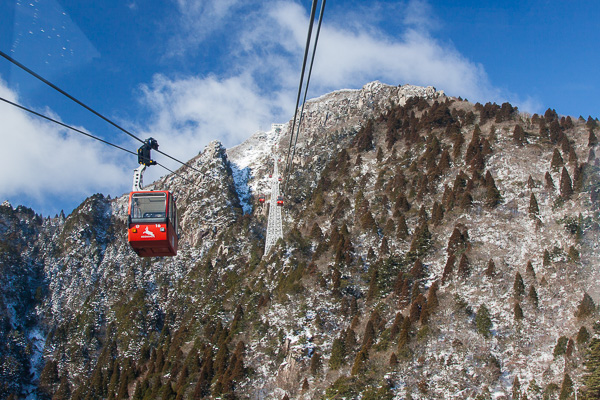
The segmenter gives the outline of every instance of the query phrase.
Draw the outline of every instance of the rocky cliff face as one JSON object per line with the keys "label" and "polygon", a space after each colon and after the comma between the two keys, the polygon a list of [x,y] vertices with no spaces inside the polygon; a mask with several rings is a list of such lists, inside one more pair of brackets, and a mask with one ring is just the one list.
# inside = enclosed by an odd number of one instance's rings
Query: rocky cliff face
{"label": "rocky cliff face", "polygon": [[69,215],[43,219],[29,209],[0,205],[0,309],[2,320],[0,328],[0,398],[13,394],[35,398],[284,398],[518,398],[549,398],[581,388],[588,342],[595,331],[598,264],[598,170],[595,158],[597,121],[559,117],[550,109],[543,116],[523,114],[508,104],[474,105],[430,88],[384,85],[375,81],[360,90],[341,90],[307,102],[292,167],[284,177],[286,202],[284,216],[285,238],[268,254],[263,254],[267,212],[256,203],[258,193],[267,194],[273,158],[285,161],[292,124],[256,134],[228,151],[215,141],[174,175],[168,175],[148,187],[173,191],[177,197],[182,236],[177,258],[139,259],[126,243],[126,195],[114,200],[94,194]]}

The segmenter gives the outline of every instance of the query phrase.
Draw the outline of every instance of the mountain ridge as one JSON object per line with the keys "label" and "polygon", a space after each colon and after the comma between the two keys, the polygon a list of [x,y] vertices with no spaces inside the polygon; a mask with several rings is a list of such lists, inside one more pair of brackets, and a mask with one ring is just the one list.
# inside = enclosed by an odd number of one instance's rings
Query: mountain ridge
{"label": "mountain ridge", "polygon": [[176,192],[181,228],[180,253],[173,259],[138,259],[125,242],[127,195],[114,199],[92,195],[68,216],[43,219],[27,208],[0,205],[1,271],[7,282],[20,282],[21,292],[2,285],[2,340],[15,345],[4,347],[0,395],[36,398],[198,398],[215,396],[249,398],[553,398],[583,386],[588,343],[596,329],[598,290],[598,164],[595,158],[597,120],[560,117],[550,108],[543,116],[523,114],[509,104],[472,104],[429,87],[391,86],[373,82],[358,90],[341,90],[307,102],[292,171],[288,174],[283,238],[269,254],[263,254],[267,210],[258,206],[257,194],[267,194],[273,153],[282,157],[289,147],[290,123],[252,135],[246,142],[227,150],[215,140],[188,163],[201,173],[185,166],[147,186]]}

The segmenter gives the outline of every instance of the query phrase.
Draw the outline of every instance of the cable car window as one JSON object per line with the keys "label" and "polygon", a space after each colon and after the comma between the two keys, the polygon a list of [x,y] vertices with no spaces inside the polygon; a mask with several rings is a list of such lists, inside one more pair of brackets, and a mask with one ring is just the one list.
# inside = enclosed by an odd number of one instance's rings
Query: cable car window
{"label": "cable car window", "polygon": [[166,193],[133,193],[132,196],[130,213],[132,223],[165,222],[166,220]]}

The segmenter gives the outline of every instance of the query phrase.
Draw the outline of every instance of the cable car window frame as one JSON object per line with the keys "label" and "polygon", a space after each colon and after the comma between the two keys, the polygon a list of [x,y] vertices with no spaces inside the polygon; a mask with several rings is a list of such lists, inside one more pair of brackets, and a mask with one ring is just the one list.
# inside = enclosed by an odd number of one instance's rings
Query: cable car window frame
{"label": "cable car window frame", "polygon": [[[167,211],[167,193],[163,192],[138,192],[136,193],[132,193],[129,214],[130,223],[142,224],[147,223],[166,223],[168,218]],[[140,205],[139,199],[151,199],[153,198],[158,200],[151,201],[147,204]],[[163,213],[163,216],[154,216],[144,217],[143,215],[148,213],[157,214]],[[147,207],[153,203],[158,203],[160,200],[162,208],[159,208],[157,204],[155,204],[151,208]]]}
{"label": "cable car window frame", "polygon": [[175,234],[176,235],[178,235],[178,223],[177,212],[176,203],[173,196],[171,196],[173,195],[169,196],[169,223],[172,224]]}

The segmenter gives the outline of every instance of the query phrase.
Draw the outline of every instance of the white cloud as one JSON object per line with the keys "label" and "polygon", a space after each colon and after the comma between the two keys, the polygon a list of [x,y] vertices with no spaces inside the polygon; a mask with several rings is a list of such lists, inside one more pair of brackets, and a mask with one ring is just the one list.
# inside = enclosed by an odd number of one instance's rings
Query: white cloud
{"label": "white cloud", "polygon": [[[118,165],[117,158],[123,156],[112,151],[105,145],[20,110],[4,102],[0,102],[0,119],[2,123],[0,130],[1,141],[0,154],[4,167],[0,169],[0,199],[6,199],[27,197],[42,203],[51,201],[55,197],[81,196],[85,194],[100,192],[115,192],[129,185],[131,174]],[[18,103],[17,95],[6,87],[5,83],[0,80],[0,96],[14,102]],[[51,110],[43,110],[42,114],[52,116]]]}
{"label": "white cloud", "polygon": [[[343,25],[337,26],[327,23],[327,13],[320,37],[315,64],[314,79],[315,91],[320,92],[346,87],[357,88],[370,81],[377,80],[392,84],[400,84],[433,85],[453,95],[480,99],[497,97],[497,92],[490,84],[482,66],[468,60],[448,44],[443,44],[429,35],[428,30],[434,26],[435,20],[430,14],[430,9],[426,2],[417,1],[409,3],[403,11],[393,7],[392,11],[399,13],[398,20],[403,32],[399,37],[392,37],[373,26],[366,23],[361,24],[359,20],[344,21]],[[250,36],[260,39],[254,42],[254,47],[269,45],[269,41],[293,37],[294,43],[285,42],[287,51],[297,51],[304,46],[308,16],[303,8],[294,3],[281,2],[269,12],[270,21],[264,24],[271,27],[271,21],[276,24],[277,33]]]}
{"label": "white cloud", "polygon": [[[153,117],[146,128],[143,137],[155,137],[168,154],[179,159],[186,160],[196,155],[211,140],[218,139],[228,147],[238,144],[261,127],[272,122],[273,110],[277,109],[277,105],[274,101],[262,96],[248,73],[234,77],[221,79],[214,76],[203,78],[190,77],[186,79],[174,80],[161,75],[155,76],[152,83],[142,87],[143,101],[151,110]],[[165,160],[169,167],[176,168],[180,166]],[[149,171],[149,178],[161,171]]]}
{"label": "white cloud", "polygon": [[179,18],[177,25],[179,29],[169,40],[170,43],[168,47],[170,56],[181,56],[190,51],[194,51],[210,34],[223,28],[223,23],[234,11],[238,7],[246,3],[241,0],[172,0],[174,1]]}
{"label": "white cloud", "polygon": [[[308,10],[296,2],[287,0],[263,3],[254,13],[234,16],[241,21],[239,35],[223,46],[233,49],[222,56],[227,68],[218,75],[203,77],[171,77],[157,74],[152,82],[142,87],[142,103],[151,109],[153,117],[144,128],[144,137],[154,136],[168,153],[184,161],[196,154],[211,140],[219,139],[228,147],[239,143],[261,126],[266,127],[272,122],[283,122],[292,118],[308,24]],[[328,23],[327,9],[321,34],[309,94],[313,97],[340,88],[359,88],[370,81],[377,80],[391,84],[433,85],[449,94],[468,98],[473,101],[488,101],[500,98],[500,91],[492,87],[482,66],[468,60],[453,48],[431,37],[428,32],[437,23],[425,1],[412,1],[403,8],[395,4],[388,11],[398,13],[401,35],[394,38],[377,28],[375,20],[364,20],[359,13],[345,16],[343,24]],[[182,16],[183,31],[206,32],[239,6],[239,1],[231,0],[226,2],[178,0],[180,10],[187,10],[189,14]],[[187,44],[198,45],[197,37]],[[159,171],[152,171],[148,176],[153,178]],[[206,20],[212,21],[205,27]]]}

